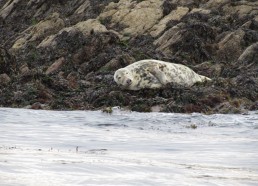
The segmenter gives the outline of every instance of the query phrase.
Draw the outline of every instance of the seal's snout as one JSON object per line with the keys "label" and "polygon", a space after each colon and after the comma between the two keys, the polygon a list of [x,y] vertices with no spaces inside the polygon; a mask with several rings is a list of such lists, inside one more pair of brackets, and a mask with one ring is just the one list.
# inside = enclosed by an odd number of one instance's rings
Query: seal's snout
{"label": "seal's snout", "polygon": [[131,79],[127,79],[126,81],[127,85],[131,85],[132,84],[132,80]]}

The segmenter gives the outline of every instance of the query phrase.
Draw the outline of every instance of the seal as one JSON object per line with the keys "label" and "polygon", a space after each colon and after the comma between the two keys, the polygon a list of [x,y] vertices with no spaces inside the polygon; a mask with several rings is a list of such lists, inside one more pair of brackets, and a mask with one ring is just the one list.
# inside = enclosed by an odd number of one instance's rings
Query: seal
{"label": "seal", "polygon": [[123,68],[117,70],[114,75],[114,79],[116,83],[120,86],[125,89],[132,90],[138,90],[146,88],[155,89],[160,88],[169,83],[174,83],[182,86],[189,87],[193,85],[198,82],[210,81],[211,79],[207,77],[198,74],[188,67],[184,65],[167,62],[162,61],[158,60],[148,59],[144,60],[138,61]]}

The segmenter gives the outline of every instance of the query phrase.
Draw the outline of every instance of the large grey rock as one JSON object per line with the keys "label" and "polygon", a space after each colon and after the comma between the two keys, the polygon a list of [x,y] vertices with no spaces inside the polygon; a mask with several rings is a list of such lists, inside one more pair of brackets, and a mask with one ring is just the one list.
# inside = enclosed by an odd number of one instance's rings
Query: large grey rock
{"label": "large grey rock", "polygon": [[142,1],[138,3],[136,1],[128,0],[121,0],[117,3],[112,2],[108,5],[103,12],[99,15],[98,19],[103,20],[109,18],[111,18],[111,26],[115,27],[117,25],[124,27],[120,32],[122,34],[128,36],[135,36],[146,33],[146,31],[147,31],[152,28],[155,24],[159,22],[163,15],[163,12],[161,7],[163,2],[162,0],[148,0]]}

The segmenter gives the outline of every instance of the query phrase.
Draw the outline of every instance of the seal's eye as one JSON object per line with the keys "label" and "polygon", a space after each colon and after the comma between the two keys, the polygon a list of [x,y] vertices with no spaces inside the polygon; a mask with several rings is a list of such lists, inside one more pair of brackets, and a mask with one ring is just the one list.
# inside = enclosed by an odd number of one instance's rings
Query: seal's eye
{"label": "seal's eye", "polygon": [[118,77],[118,79],[121,79],[121,77]]}

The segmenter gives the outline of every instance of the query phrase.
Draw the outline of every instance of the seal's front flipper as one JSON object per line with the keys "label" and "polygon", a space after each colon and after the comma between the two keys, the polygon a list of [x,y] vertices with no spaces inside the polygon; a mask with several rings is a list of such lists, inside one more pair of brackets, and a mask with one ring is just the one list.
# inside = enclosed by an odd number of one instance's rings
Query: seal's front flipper
{"label": "seal's front flipper", "polygon": [[160,70],[158,66],[153,66],[153,68],[149,69],[149,71],[153,76],[157,78],[157,79],[162,85],[166,85],[168,82],[167,78],[164,72]]}

